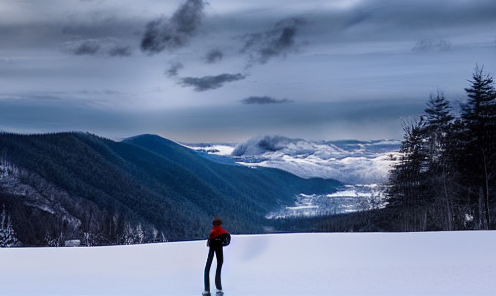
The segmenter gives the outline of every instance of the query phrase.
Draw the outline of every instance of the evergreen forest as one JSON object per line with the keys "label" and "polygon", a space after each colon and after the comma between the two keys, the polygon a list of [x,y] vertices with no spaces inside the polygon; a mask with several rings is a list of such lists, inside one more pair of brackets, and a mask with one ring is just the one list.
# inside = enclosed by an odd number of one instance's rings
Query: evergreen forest
{"label": "evergreen forest", "polygon": [[493,78],[481,68],[477,67],[469,81],[469,85],[465,90],[468,99],[461,107],[460,114],[455,115],[449,102],[440,91],[429,98],[424,113],[418,119],[402,124],[405,133],[401,148],[401,157],[391,172],[387,192],[389,207],[397,216],[401,231],[481,229],[496,229],[496,110],[496,95]]}

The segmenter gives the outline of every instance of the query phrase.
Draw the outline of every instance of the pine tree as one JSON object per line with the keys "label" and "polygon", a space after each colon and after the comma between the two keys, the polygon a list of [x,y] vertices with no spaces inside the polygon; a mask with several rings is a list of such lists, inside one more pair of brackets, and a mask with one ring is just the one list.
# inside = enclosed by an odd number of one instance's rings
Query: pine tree
{"label": "pine tree", "polygon": [[443,93],[438,91],[435,97],[431,94],[429,101],[427,103],[427,107],[423,110],[426,114],[427,124],[432,128],[436,130],[441,130],[445,129],[449,122],[453,120],[454,118],[451,113],[450,103],[446,99]]}
{"label": "pine tree", "polygon": [[416,231],[425,229],[425,219],[422,219],[425,207],[430,203],[430,197],[426,174],[428,171],[428,152],[425,147],[425,122],[422,118],[418,121],[406,122],[403,125],[405,135],[400,148],[401,155],[400,159],[391,172],[389,180],[389,186],[387,192],[389,206],[396,209],[405,216],[404,221],[404,231]]}
{"label": "pine tree", "polygon": [[[482,213],[484,210],[485,227],[487,228],[491,227],[490,208],[491,198],[494,203],[494,187],[489,186],[493,183],[496,155],[496,93],[493,82],[493,78],[490,75],[483,72],[483,68],[476,68],[471,81],[469,79],[470,87],[465,88],[468,98],[467,102],[462,111],[462,117],[464,124],[464,145],[460,152],[464,154],[459,157],[460,161],[459,168],[463,173],[465,184],[472,188],[471,201],[475,208],[474,213],[480,222]],[[483,204],[483,211],[479,204]]]}
{"label": "pine tree", "polygon": [[450,128],[450,124],[454,118],[451,113],[451,108],[449,103],[446,99],[443,94],[438,91],[436,96],[431,95],[426,108],[424,109],[425,115],[424,117],[426,122],[425,130],[427,142],[428,153],[430,157],[430,169],[434,171],[434,173],[439,173],[439,170],[443,170],[444,164],[441,163],[441,158],[447,146],[446,139]]}
{"label": "pine tree", "polygon": [[[432,192],[435,203],[434,209],[431,210],[433,217],[436,221],[437,228],[450,230],[453,229],[453,200],[451,192],[452,185],[454,181],[453,176],[453,168],[452,159],[447,152],[450,147],[454,117],[451,112],[451,106],[442,93],[438,91],[436,96],[431,94],[427,106],[424,110],[426,123],[425,129],[426,137],[425,143],[427,150],[428,173],[426,173]],[[444,219],[439,217],[446,217]]]}
{"label": "pine tree", "polygon": [[494,124],[495,115],[495,89],[493,83],[493,79],[490,75],[483,72],[483,68],[479,69],[477,66],[473,75],[473,80],[469,80],[470,84],[470,88],[465,88],[468,98],[467,104],[464,106],[463,110],[462,117],[471,128],[482,128],[489,124]]}

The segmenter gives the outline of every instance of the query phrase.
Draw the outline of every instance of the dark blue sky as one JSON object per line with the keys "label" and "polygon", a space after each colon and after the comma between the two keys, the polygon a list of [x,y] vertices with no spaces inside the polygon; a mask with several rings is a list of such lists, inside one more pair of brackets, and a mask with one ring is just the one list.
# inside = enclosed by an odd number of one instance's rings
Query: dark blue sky
{"label": "dark blue sky", "polygon": [[465,101],[464,87],[477,64],[491,74],[496,73],[496,2],[488,0],[414,0],[380,1],[376,0],[276,1],[191,0],[181,1],[54,0],[49,2],[35,1],[2,0],[0,10],[0,130],[18,132],[87,131],[116,139],[143,133],[155,133],[176,141],[193,142],[242,141],[259,134],[273,134],[312,139],[361,139],[402,138],[400,118],[419,115],[431,93],[442,91],[450,101]]}

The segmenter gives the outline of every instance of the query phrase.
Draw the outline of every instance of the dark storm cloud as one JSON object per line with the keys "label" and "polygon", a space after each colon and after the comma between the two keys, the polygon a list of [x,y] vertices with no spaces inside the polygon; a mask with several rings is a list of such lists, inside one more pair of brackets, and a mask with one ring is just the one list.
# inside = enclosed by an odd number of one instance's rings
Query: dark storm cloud
{"label": "dark storm cloud", "polygon": [[188,86],[194,87],[194,90],[199,92],[204,91],[215,89],[222,87],[226,83],[241,80],[246,78],[247,76],[239,73],[235,74],[230,74],[224,73],[226,74],[222,74],[214,76],[192,77],[184,77],[179,80],[183,86],[190,87]]}
{"label": "dark storm cloud", "polygon": [[451,44],[449,41],[442,39],[435,40],[431,39],[425,39],[418,42],[417,43],[412,50],[413,51],[419,52],[438,51],[446,51],[450,50],[451,46]]}
{"label": "dark storm cloud", "polygon": [[222,51],[217,49],[213,49],[207,53],[204,59],[207,63],[215,63],[221,61],[223,58],[223,53]]}
{"label": "dark storm cloud", "polygon": [[66,42],[61,46],[61,50],[67,53],[78,55],[101,55],[115,57],[126,57],[131,55],[132,53],[131,47],[127,45],[123,45],[119,44],[115,39],[108,38],[104,39],[91,39],[81,40]]}
{"label": "dark storm cloud", "polygon": [[141,42],[141,48],[142,50],[151,54],[158,53],[166,49],[176,49],[184,46],[188,44],[191,37],[195,35],[202,20],[204,14],[203,12],[205,3],[201,0],[188,0],[178,8],[174,13],[172,17],[168,20],[163,17],[152,21],[147,24],[145,33]]}
{"label": "dark storm cloud", "polygon": [[78,55],[93,55],[97,54],[100,49],[100,43],[95,40],[85,40],[83,41],[65,44],[67,45],[67,49],[71,51],[73,54]]}
{"label": "dark storm cloud", "polygon": [[123,57],[130,56],[132,53],[130,46],[126,46],[116,45],[117,46],[113,47],[108,50],[108,54],[113,57]]}
{"label": "dark storm cloud", "polygon": [[272,97],[266,96],[250,96],[250,97],[243,99],[241,103],[249,105],[254,104],[274,104],[289,103],[293,103],[293,101],[285,98],[283,99],[277,99]]}
{"label": "dark storm cloud", "polygon": [[305,20],[301,18],[289,18],[291,19],[286,19],[275,24],[273,29],[263,32],[246,34],[241,38],[244,43],[244,46],[240,52],[249,54],[249,63],[252,64],[257,63],[264,64],[271,58],[279,56],[284,56],[289,53],[296,51],[298,45],[295,40],[296,35],[299,27],[305,23]]}
{"label": "dark storm cloud", "polygon": [[174,77],[178,75],[179,70],[180,70],[185,67],[184,66],[181,62],[172,62],[170,65],[170,67],[166,72],[169,77]]}

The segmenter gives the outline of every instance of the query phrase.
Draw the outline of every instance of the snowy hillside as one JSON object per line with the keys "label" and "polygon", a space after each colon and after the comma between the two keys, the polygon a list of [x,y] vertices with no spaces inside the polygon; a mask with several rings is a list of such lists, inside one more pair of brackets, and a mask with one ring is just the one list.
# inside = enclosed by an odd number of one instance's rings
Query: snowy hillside
{"label": "snowy hillside", "polygon": [[[496,239],[496,231],[475,231],[471,232],[405,233],[280,234],[270,235],[233,236],[232,244],[225,249],[225,262],[223,270],[223,283],[226,296],[329,295],[379,295],[383,296],[420,295],[449,295],[494,296],[496,292],[496,257],[494,250]],[[204,241],[110,247],[68,248],[0,249],[0,296],[34,295],[62,295],[66,296],[77,295],[130,295],[146,296],[151,295],[201,295],[203,270],[207,252]],[[214,263],[211,277],[213,282]]]}

